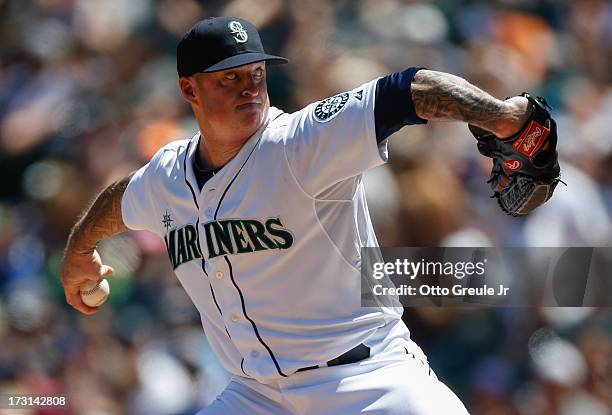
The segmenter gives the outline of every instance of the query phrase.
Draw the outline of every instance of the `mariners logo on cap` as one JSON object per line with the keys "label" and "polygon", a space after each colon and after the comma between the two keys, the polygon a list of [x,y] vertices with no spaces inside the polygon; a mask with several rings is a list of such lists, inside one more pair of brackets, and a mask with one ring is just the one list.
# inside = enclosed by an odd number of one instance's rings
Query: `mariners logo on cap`
{"label": "mariners logo on cap", "polygon": [[243,27],[240,22],[236,21],[232,21],[228,23],[228,27],[236,42],[239,43],[243,43],[247,42],[248,38],[248,35],[246,31]]}
{"label": "mariners logo on cap", "polygon": [[321,122],[326,122],[332,119],[345,105],[349,98],[349,93],[343,93],[332,97],[330,97],[318,103],[314,110],[314,114],[316,119]]}

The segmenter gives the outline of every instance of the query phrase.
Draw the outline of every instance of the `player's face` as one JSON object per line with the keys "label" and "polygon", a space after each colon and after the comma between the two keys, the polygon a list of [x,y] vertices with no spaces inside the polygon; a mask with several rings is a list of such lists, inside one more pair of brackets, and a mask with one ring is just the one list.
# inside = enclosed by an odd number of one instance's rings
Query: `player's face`
{"label": "player's face", "polygon": [[245,133],[247,137],[253,134],[262,124],[269,104],[266,81],[266,69],[265,62],[258,62],[226,70],[209,73],[202,73],[194,75],[194,89],[197,99],[194,110],[199,112],[200,119],[215,131],[222,131],[229,132],[228,129],[241,135]]}

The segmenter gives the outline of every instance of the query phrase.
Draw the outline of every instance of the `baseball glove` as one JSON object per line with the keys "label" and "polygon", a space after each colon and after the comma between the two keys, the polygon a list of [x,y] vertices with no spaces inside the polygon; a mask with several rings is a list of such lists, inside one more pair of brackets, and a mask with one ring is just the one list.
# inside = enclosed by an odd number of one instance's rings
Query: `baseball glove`
{"label": "baseball glove", "polygon": [[550,199],[560,179],[560,168],[556,149],[557,141],[557,127],[548,110],[550,108],[544,98],[540,97],[534,98],[528,93],[520,94],[529,100],[532,110],[529,118],[521,130],[513,136],[502,140],[498,138],[492,133],[470,124],[469,129],[478,141],[478,149],[480,153],[493,159],[494,164],[488,181],[502,210],[512,216],[522,216],[527,214]]}

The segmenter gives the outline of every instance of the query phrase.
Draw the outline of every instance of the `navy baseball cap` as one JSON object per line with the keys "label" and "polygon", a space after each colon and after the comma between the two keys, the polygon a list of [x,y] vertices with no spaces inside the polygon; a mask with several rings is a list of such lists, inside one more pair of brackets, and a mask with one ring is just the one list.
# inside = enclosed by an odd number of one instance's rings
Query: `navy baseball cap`
{"label": "navy baseball cap", "polygon": [[289,61],[282,57],[266,54],[263,47],[258,31],[253,24],[243,19],[235,17],[212,17],[200,21],[187,31],[177,46],[177,69],[179,77],[192,75],[201,72],[213,72],[261,61],[269,61],[277,63],[285,63]]}

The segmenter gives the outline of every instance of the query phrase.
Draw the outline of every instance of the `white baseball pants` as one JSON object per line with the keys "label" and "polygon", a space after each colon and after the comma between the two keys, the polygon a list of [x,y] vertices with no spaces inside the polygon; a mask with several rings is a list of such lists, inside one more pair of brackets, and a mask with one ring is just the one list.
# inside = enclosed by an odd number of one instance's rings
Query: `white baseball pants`
{"label": "white baseball pants", "polygon": [[444,384],[438,380],[426,361],[410,353],[403,347],[396,347],[391,351],[387,351],[356,363],[316,369],[296,373],[285,379],[268,384],[263,384],[248,378],[234,377],[228,386],[212,404],[198,413],[198,415],[225,415],[229,414],[268,415],[352,415],[357,414],[380,415],[469,415],[465,407],[455,394]]}

